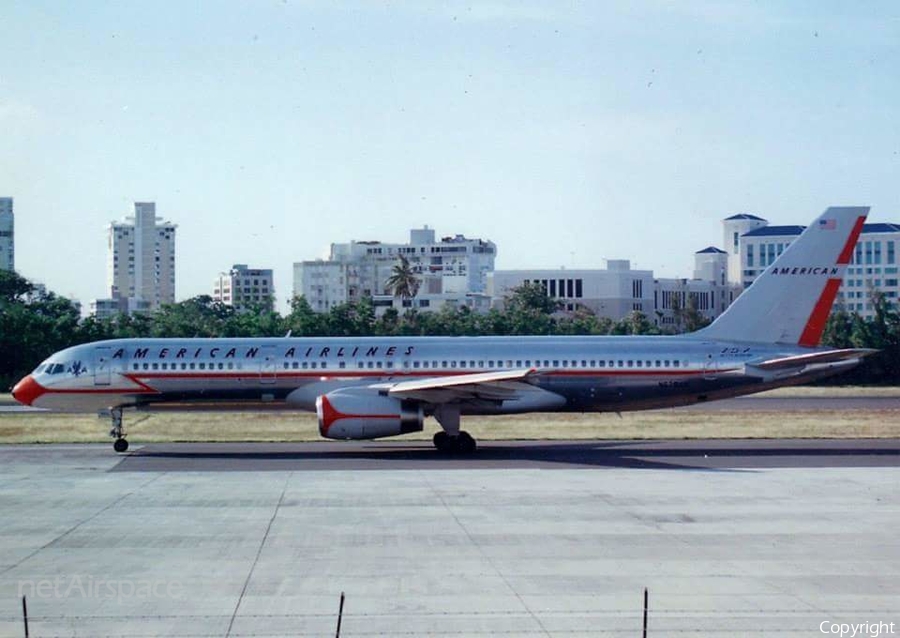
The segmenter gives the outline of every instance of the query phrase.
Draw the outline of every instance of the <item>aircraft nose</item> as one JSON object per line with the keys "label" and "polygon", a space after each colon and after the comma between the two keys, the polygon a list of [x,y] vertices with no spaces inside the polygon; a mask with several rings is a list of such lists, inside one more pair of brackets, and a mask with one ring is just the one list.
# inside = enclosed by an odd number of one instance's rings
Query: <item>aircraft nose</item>
{"label": "aircraft nose", "polygon": [[13,398],[20,403],[26,405],[31,406],[36,399],[45,393],[46,389],[34,380],[32,376],[28,375],[16,384],[12,391]]}

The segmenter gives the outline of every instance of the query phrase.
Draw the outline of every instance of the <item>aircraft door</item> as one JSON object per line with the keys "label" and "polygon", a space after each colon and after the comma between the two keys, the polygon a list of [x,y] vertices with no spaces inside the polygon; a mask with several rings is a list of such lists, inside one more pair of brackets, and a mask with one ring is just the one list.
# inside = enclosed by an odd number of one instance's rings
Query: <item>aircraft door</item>
{"label": "aircraft door", "polygon": [[704,364],[704,378],[709,379],[715,378],[718,368],[717,360],[713,354],[708,354]]}
{"label": "aircraft door", "polygon": [[111,379],[111,348],[107,347],[96,347],[93,351],[93,373],[95,386],[106,386],[110,385]]}
{"label": "aircraft door", "polygon": [[262,357],[260,363],[260,384],[275,384],[277,377],[277,366],[278,362],[276,346],[262,346],[261,351]]}

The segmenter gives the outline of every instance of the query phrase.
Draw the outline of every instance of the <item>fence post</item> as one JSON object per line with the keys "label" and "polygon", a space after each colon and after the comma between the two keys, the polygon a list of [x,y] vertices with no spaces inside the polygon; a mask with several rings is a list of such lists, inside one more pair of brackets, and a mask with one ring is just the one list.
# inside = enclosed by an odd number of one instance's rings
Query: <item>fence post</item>
{"label": "fence post", "polygon": [[336,634],[336,638],[340,638],[341,624],[342,620],[342,616],[345,598],[344,592],[341,592],[340,602],[339,607],[339,612],[337,624]]}
{"label": "fence post", "polygon": [[647,638],[648,618],[648,590],[645,586],[644,591],[643,614],[643,638]]}

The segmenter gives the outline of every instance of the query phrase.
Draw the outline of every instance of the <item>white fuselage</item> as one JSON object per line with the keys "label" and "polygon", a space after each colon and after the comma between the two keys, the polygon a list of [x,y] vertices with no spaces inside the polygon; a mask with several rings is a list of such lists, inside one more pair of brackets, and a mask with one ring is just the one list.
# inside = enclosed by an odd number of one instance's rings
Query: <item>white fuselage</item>
{"label": "white fuselage", "polygon": [[463,413],[485,414],[533,411],[618,411],[682,405],[744,394],[825,376],[857,363],[846,361],[800,366],[773,374],[756,369],[747,362],[818,351],[812,348],[704,340],[688,336],[650,337],[417,337],[198,339],[120,339],[76,346],[53,355],[30,375],[41,389],[30,404],[55,410],[88,412],[128,406],[161,407],[167,404],[266,405],[315,411],[315,398],[336,389],[423,378],[436,378],[504,370],[533,369],[530,383],[536,390],[507,401],[468,401]]}

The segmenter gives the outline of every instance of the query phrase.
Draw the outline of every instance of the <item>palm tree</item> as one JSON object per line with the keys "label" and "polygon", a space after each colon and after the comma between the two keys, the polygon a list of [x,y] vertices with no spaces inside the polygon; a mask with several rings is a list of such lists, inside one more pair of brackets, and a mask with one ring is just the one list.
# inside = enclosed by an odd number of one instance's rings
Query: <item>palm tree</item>
{"label": "palm tree", "polygon": [[408,259],[404,256],[400,254],[398,263],[393,267],[392,276],[386,281],[386,287],[392,292],[395,297],[399,297],[403,300],[411,299],[415,297],[420,286],[420,282],[409,263]]}

